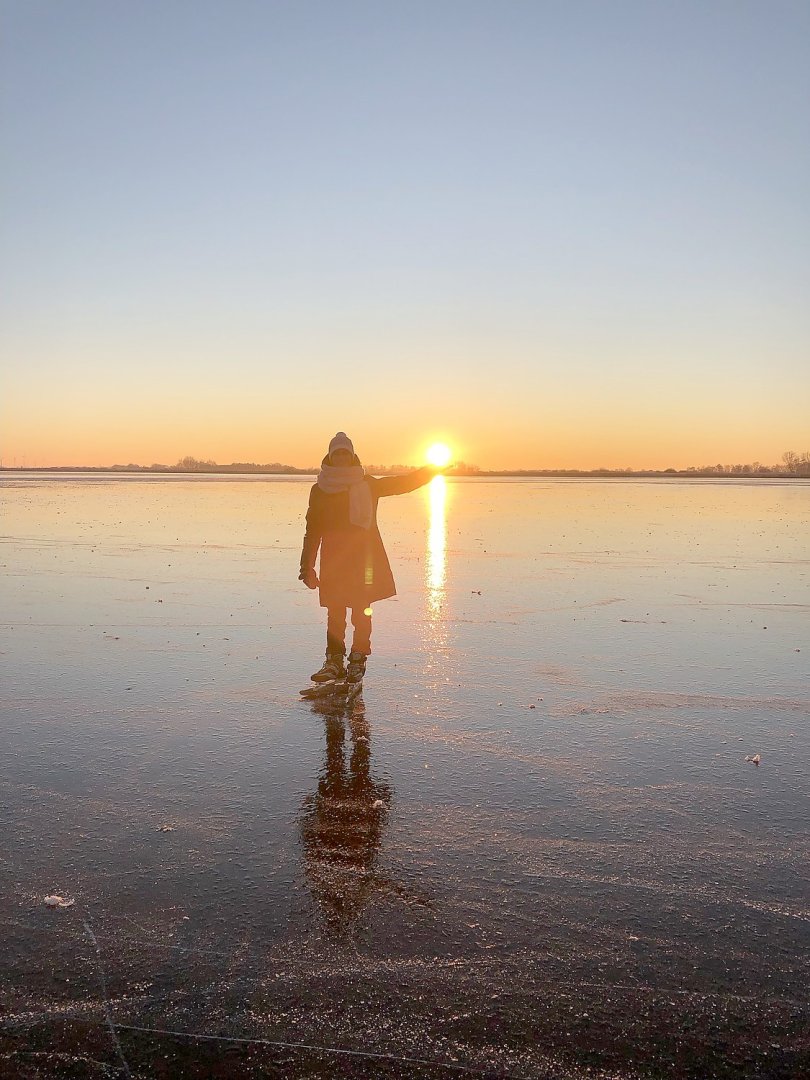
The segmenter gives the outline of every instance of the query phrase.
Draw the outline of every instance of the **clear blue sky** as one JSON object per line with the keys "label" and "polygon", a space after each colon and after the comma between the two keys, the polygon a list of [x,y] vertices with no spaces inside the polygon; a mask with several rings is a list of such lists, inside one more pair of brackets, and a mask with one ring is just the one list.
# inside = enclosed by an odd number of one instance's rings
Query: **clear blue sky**
{"label": "clear blue sky", "polygon": [[368,462],[416,460],[425,439],[443,434],[465,459],[486,467],[692,464],[776,459],[783,449],[810,447],[810,5],[806,2],[516,2],[327,2],[5,0],[2,4],[2,388],[0,450],[5,463],[171,462],[181,455],[311,464],[336,428],[350,430]]}

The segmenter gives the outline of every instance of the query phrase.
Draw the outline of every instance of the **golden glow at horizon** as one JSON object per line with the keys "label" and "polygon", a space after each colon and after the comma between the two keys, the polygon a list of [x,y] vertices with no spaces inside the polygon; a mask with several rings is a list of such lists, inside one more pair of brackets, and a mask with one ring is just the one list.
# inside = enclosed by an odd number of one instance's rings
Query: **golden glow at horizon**
{"label": "golden glow at horizon", "polygon": [[[484,470],[632,468],[662,469],[759,460],[771,465],[779,462],[784,450],[804,448],[807,426],[799,393],[784,399],[762,397],[762,387],[752,382],[760,396],[741,384],[735,385],[734,409],[718,408],[711,394],[660,398],[648,403],[641,394],[617,400],[600,396],[598,410],[589,398],[548,400],[542,425],[492,409],[491,424],[470,409],[453,422],[469,429],[458,446],[446,436],[452,462],[461,457]],[[122,412],[123,391],[113,396],[113,384],[57,387],[41,394],[11,393],[0,399],[2,465],[16,467],[108,467],[116,463],[173,464],[186,455],[225,463],[278,461],[315,470],[326,440],[335,425],[331,416],[307,416],[306,426],[294,407],[283,408],[271,433],[259,405],[267,398],[257,393],[247,397],[237,388],[227,411],[178,387],[149,402],[140,399],[147,392],[137,380]],[[364,417],[345,424],[360,444],[364,462],[425,464],[440,427],[414,430],[411,419],[370,425]],[[15,400],[15,411],[1,410],[5,400]],[[177,413],[178,400],[189,406],[183,416]],[[751,416],[758,418],[752,434]]]}
{"label": "golden glow at horizon", "polygon": [[426,459],[429,464],[438,467],[444,467],[449,464],[452,458],[452,451],[445,443],[439,442],[435,442],[426,450]]}

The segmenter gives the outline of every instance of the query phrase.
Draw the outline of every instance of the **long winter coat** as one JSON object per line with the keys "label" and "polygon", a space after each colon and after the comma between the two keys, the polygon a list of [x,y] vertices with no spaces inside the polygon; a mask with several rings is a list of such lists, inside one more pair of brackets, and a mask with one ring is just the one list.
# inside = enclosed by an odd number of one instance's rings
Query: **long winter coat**
{"label": "long winter coat", "polygon": [[315,483],[310,492],[301,562],[301,570],[314,569],[317,553],[320,546],[319,590],[320,606],[325,607],[364,608],[376,601],[396,595],[396,588],[392,572],[377,524],[376,515],[378,500],[382,497],[407,493],[424,485],[436,475],[436,469],[426,467],[404,475],[376,478],[368,475],[364,480],[370,487],[372,498],[372,525],[367,529],[351,524],[349,517],[349,492],[328,494]]}

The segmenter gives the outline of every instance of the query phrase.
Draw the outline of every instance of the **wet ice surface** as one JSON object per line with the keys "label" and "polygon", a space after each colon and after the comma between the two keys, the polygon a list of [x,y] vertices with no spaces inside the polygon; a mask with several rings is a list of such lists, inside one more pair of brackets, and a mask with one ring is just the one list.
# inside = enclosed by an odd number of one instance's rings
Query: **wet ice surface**
{"label": "wet ice surface", "polygon": [[[5,944],[0,957],[0,1074],[16,1076],[264,1076],[439,1077],[465,1071],[521,1077],[794,1077],[808,1067],[808,657],[810,484],[804,483],[449,481],[382,503],[379,516],[401,595],[375,607],[374,645],[363,698],[352,710],[297,699],[322,657],[324,614],[296,578],[308,481],[291,478],[3,478],[2,605],[3,722],[0,731],[1,902]],[[51,895],[76,903],[48,908]]]}

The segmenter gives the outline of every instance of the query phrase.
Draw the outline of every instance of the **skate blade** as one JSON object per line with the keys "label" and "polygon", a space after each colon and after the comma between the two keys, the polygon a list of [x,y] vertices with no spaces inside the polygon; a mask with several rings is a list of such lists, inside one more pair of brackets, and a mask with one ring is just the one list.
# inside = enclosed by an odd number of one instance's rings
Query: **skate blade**
{"label": "skate blade", "polygon": [[300,690],[301,698],[310,699],[318,698],[329,695],[335,692],[344,684],[333,680],[328,682],[318,683]]}
{"label": "skate blade", "polygon": [[346,698],[348,704],[353,701],[362,693],[363,685],[363,681],[361,680],[358,682],[347,685]]}

